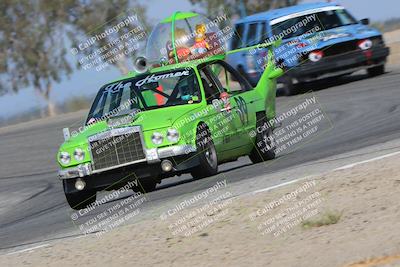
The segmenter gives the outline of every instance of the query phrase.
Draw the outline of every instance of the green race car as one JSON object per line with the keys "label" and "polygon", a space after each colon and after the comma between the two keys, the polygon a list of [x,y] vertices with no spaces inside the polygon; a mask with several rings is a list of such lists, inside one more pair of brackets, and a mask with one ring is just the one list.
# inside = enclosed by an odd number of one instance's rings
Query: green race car
{"label": "green race car", "polygon": [[[282,70],[275,67],[271,57],[256,87],[252,88],[246,79],[233,68],[225,62],[225,53],[209,55],[185,61],[178,54],[174,46],[170,62],[161,64],[140,73],[132,72],[125,77],[105,85],[100,89],[89,112],[85,125],[70,136],[69,130],[65,129],[64,135],[66,140],[59,148],[57,159],[60,169],[59,173],[69,205],[75,209],[81,209],[89,206],[96,201],[96,192],[103,190],[115,190],[129,184],[133,185],[133,190],[148,192],[153,190],[162,179],[185,173],[189,173],[196,179],[217,174],[218,164],[235,160],[239,157],[248,155],[254,163],[275,158],[272,135],[273,127],[269,121],[275,117],[276,78],[282,75]],[[185,16],[181,15],[174,19],[179,19]]]}

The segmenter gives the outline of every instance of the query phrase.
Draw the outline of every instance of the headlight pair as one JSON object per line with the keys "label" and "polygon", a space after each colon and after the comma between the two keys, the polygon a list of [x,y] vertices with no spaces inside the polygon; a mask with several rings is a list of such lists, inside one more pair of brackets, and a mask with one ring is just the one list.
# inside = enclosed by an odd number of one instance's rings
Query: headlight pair
{"label": "headlight pair", "polygon": [[[166,136],[168,141],[174,143],[179,141],[179,134],[178,130],[174,129],[175,128],[171,128],[167,130]],[[158,145],[162,144],[164,138],[163,134],[162,134],[158,132],[154,132],[151,137],[153,144]]]}
{"label": "headlight pair", "polygon": [[[67,152],[60,152],[59,157],[60,162],[65,165],[69,164],[71,160],[71,155]],[[74,151],[73,155],[75,159],[75,160],[79,161],[83,161],[85,156],[85,154],[84,150],[80,148],[76,148]]]}

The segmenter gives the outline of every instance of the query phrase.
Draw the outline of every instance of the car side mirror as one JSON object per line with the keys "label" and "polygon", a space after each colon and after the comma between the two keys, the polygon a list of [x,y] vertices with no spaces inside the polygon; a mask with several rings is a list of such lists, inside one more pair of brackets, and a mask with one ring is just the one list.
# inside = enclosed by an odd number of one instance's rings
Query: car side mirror
{"label": "car side mirror", "polygon": [[63,128],[63,132],[64,140],[66,141],[70,139],[70,132],[69,128]]}
{"label": "car side mirror", "polygon": [[283,69],[281,68],[275,68],[275,69],[271,71],[268,75],[268,78],[271,79],[277,79],[277,78],[282,76],[283,74]]}
{"label": "car side mirror", "polygon": [[370,24],[370,20],[367,18],[362,19],[360,20],[361,24],[365,25],[369,25]]}

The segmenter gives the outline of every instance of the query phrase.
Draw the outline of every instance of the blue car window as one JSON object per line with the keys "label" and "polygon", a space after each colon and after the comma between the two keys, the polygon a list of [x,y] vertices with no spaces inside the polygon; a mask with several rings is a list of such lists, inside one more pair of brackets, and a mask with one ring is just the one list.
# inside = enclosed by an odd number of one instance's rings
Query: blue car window
{"label": "blue car window", "polygon": [[259,43],[259,39],[257,35],[257,31],[258,23],[252,23],[248,25],[248,28],[246,36],[246,46],[251,46],[256,44]]}
{"label": "blue car window", "polygon": [[267,25],[267,23],[266,22],[262,22],[261,25],[262,28],[261,29],[260,43],[264,41],[264,40],[268,38]]}
{"label": "blue car window", "polygon": [[[311,15],[307,15],[291,18],[286,20],[278,23],[272,26],[272,30],[274,35],[279,36],[283,35],[283,39],[286,39],[300,36],[309,32],[318,30],[319,31],[327,30],[338,27],[359,23],[345,10],[338,10],[334,10],[324,11],[316,13],[316,20],[309,20],[309,22],[301,27],[295,27],[304,20]],[[296,30],[290,31],[286,31],[292,28]]]}
{"label": "blue car window", "polygon": [[237,49],[242,47],[243,46],[243,42],[244,26],[246,25],[242,24],[237,24],[235,27],[235,33],[233,37],[232,38],[231,49]]}

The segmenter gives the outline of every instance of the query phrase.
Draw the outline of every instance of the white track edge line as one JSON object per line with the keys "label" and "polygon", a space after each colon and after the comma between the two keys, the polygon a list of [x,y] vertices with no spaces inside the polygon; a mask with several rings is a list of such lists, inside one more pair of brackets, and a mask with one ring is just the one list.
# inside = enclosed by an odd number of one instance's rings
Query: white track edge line
{"label": "white track edge line", "polygon": [[366,160],[361,161],[354,163],[342,166],[342,167],[335,168],[333,171],[343,170],[352,168],[359,165],[375,161],[380,160],[385,158],[394,156],[400,154],[400,151],[396,152],[395,152],[387,154],[373,158]]}
{"label": "white track edge line", "polygon": [[41,245],[40,245],[24,249],[12,252],[5,254],[6,255],[10,255],[20,253],[32,251],[39,248],[46,247],[50,246],[50,244],[43,244]]}
{"label": "white track edge line", "polygon": [[[396,151],[398,152],[395,152],[376,157],[370,159],[357,162],[339,167],[332,170],[330,171],[336,171],[349,169],[362,164],[368,163],[386,158],[394,156],[400,154],[400,151]],[[260,189],[243,194],[245,195],[253,195],[258,193],[265,192],[284,186],[312,178],[312,176],[307,176],[300,178],[296,179],[286,182],[272,186]]]}

